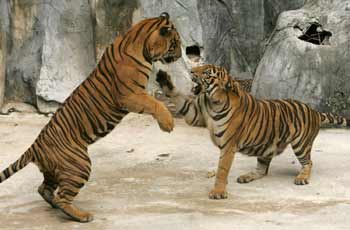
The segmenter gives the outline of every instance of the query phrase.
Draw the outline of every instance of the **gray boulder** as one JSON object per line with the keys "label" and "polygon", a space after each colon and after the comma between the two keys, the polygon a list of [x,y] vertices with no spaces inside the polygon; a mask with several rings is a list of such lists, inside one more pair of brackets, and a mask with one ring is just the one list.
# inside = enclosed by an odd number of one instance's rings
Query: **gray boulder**
{"label": "gray boulder", "polygon": [[5,85],[5,97],[6,101],[22,101],[28,103],[35,104],[35,83],[39,75],[41,63],[41,56],[42,38],[43,34],[40,25],[39,19],[40,4],[37,4],[33,1],[0,1],[1,10],[1,14],[0,18],[1,22],[1,32],[4,39],[3,41],[4,47],[3,46],[5,65],[6,82]]}
{"label": "gray boulder", "polygon": [[42,4],[40,9],[41,27],[43,32],[41,62],[40,74],[36,83],[36,96],[48,101],[53,101],[62,103],[71,92],[88,76],[95,66],[95,58],[93,38],[93,29],[91,21],[90,6],[88,0],[76,1],[64,0],[57,4],[53,5],[49,4]]}
{"label": "gray boulder", "polygon": [[[332,1],[322,0],[313,0],[308,2],[303,8],[291,11],[283,12],[278,19],[277,25],[256,71],[252,89],[254,94],[260,98],[293,98],[310,104],[312,107],[322,111],[330,111],[346,115],[350,114],[350,42],[350,5],[349,1],[337,0]],[[327,31],[333,33],[328,42],[324,40],[325,45],[314,44],[298,38],[306,33],[312,24],[319,24],[323,26],[316,29],[320,32]]]}
{"label": "gray boulder", "polygon": [[[80,82],[86,78],[95,65],[94,45],[89,0],[75,1],[63,0],[56,4],[55,2],[42,0],[31,1],[1,1],[1,14],[2,22],[1,31],[6,37],[6,82],[5,95],[6,101],[23,101],[38,106],[41,111],[47,112],[56,109],[59,102],[62,103],[65,99]],[[50,105],[46,106],[46,102],[51,102]],[[51,108],[53,103],[57,105]]]}

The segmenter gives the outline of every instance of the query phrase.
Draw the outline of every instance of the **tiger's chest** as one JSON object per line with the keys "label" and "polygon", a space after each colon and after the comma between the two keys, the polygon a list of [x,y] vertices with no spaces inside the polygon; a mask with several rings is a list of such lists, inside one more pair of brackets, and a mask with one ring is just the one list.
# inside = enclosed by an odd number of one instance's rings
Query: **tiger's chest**
{"label": "tiger's chest", "polygon": [[227,126],[221,126],[219,122],[212,120],[214,119],[208,118],[206,124],[207,122],[207,127],[209,131],[211,140],[212,140],[213,144],[219,147],[225,145],[227,141],[232,142],[228,144],[233,144],[233,143],[232,140],[228,140],[227,134],[228,134],[226,127]]}

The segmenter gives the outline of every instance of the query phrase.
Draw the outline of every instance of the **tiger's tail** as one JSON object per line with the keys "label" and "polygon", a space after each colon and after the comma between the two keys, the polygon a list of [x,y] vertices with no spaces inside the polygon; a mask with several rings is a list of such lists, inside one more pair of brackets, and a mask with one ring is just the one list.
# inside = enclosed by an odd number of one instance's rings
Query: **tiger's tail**
{"label": "tiger's tail", "polygon": [[20,158],[11,164],[4,170],[0,173],[0,183],[1,183],[20,170],[25,167],[28,163],[32,162],[32,154],[31,149],[28,149],[24,154],[20,156]]}
{"label": "tiger's tail", "polygon": [[350,119],[331,113],[319,113],[321,118],[321,126],[324,127],[345,127],[350,128]]}

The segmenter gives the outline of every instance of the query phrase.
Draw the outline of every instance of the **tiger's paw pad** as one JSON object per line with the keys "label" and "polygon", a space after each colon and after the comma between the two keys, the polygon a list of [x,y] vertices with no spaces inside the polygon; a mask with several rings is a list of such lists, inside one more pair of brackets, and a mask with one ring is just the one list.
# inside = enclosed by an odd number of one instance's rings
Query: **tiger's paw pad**
{"label": "tiger's paw pad", "polygon": [[302,178],[296,177],[294,183],[297,185],[305,185],[309,184],[309,179],[307,178]]}
{"label": "tiger's paw pad", "polygon": [[77,221],[83,223],[91,222],[94,219],[92,214],[88,212],[80,210],[75,206],[71,204],[64,203],[64,199],[63,201],[56,195],[53,201],[55,203],[56,203],[58,208],[64,213],[68,216],[75,221]]}
{"label": "tiger's paw pad", "polygon": [[160,129],[165,132],[169,132],[169,134],[172,130],[173,131],[174,126],[174,122],[172,118],[166,121],[164,119],[162,122],[158,122]]}
{"label": "tiger's paw pad", "polygon": [[94,217],[91,213],[86,213],[81,217],[79,218],[79,222],[85,223],[93,221]]}
{"label": "tiger's paw pad", "polygon": [[93,221],[94,217],[91,213],[87,212],[79,211],[79,213],[73,213],[75,214],[67,212],[67,210],[60,209],[62,210],[62,211],[74,220],[82,223],[87,223]]}
{"label": "tiger's paw pad", "polygon": [[227,192],[225,191],[227,190],[216,189],[214,188],[209,194],[209,198],[212,199],[226,199],[228,196]]}
{"label": "tiger's paw pad", "polygon": [[171,132],[173,130],[175,123],[174,125],[174,120],[171,114],[168,110],[163,110],[163,112],[158,118],[158,123],[161,130],[167,132]]}
{"label": "tiger's paw pad", "polygon": [[237,178],[237,182],[240,183],[249,183],[259,178],[255,177],[257,176],[251,173],[247,173],[249,174],[242,175]]}

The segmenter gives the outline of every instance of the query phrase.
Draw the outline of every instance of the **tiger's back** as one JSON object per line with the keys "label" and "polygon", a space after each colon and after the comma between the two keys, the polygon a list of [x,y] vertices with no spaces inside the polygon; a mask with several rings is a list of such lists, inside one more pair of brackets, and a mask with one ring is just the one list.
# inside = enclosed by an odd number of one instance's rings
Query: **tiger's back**
{"label": "tiger's back", "polygon": [[311,143],[318,133],[321,125],[321,118],[318,112],[315,111],[305,104],[294,100],[257,100],[247,93],[246,95],[248,103],[248,108],[245,114],[242,114],[241,127],[237,129],[238,135],[237,134],[238,151],[246,155],[259,157],[270,158],[282,153],[288,144],[294,143],[294,149],[300,144],[297,140],[308,139]]}

